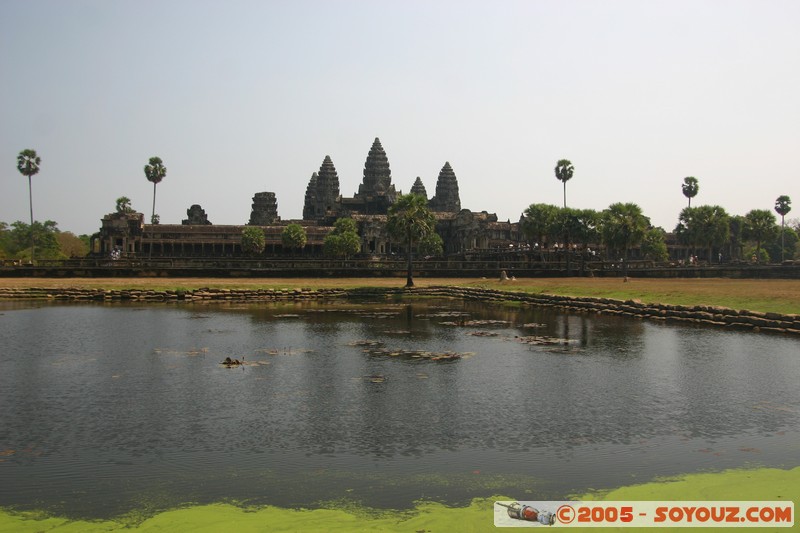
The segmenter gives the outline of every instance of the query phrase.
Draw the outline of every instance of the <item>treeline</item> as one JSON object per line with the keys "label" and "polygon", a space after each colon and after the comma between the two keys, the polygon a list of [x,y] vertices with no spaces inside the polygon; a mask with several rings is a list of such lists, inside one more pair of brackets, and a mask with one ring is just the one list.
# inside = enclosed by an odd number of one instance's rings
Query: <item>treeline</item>
{"label": "treeline", "polygon": [[[631,250],[638,249],[640,258],[662,261],[670,259],[667,244],[667,232],[662,228],[653,226],[636,203],[616,203],[601,211],[590,209],[575,209],[540,203],[530,205],[525,211],[521,220],[521,229],[532,250],[557,250],[567,248],[590,250],[604,245],[608,259],[629,258]],[[730,215],[721,206],[705,205],[684,208],[680,213],[678,223],[673,230],[677,244],[683,245],[683,256],[671,259],[687,259],[693,256],[710,262],[731,261],[780,262],[787,259],[800,259],[799,233],[800,223],[785,225],[784,215],[789,211],[776,204],[776,210],[781,216],[781,221],[769,210],[753,209],[744,216]]]}
{"label": "treeline", "polygon": [[32,243],[35,244],[36,259],[64,259],[87,256],[90,248],[90,238],[87,234],[77,236],[71,232],[59,230],[56,222],[49,220],[43,222],[35,221],[32,225],[19,221],[9,224],[0,221],[0,260],[11,260],[30,261],[31,257]]}

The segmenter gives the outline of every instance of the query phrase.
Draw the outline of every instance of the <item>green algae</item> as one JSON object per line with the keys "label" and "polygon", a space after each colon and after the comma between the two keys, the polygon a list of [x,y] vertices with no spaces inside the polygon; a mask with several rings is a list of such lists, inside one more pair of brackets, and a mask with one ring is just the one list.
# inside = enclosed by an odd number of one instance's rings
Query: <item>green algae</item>
{"label": "green algae", "polygon": [[[405,511],[377,510],[361,507],[346,500],[335,504],[337,508],[301,509],[288,509],[269,506],[261,507],[241,507],[230,504],[214,504],[181,508],[159,513],[133,525],[128,521],[84,521],[45,516],[40,512],[17,512],[0,509],[0,532],[103,532],[127,529],[147,532],[154,531],[277,531],[328,531],[423,532],[430,533],[456,531],[471,532],[496,531],[493,522],[493,501],[508,500],[515,497],[497,496],[473,499],[468,506],[452,507],[437,502],[420,502],[413,509]],[[657,479],[648,483],[574,496],[578,500],[633,501],[639,500],[766,501],[789,500],[800,493],[800,466],[789,470],[767,468],[691,474],[675,478]],[[519,499],[531,499],[530,495],[515,495]]]}

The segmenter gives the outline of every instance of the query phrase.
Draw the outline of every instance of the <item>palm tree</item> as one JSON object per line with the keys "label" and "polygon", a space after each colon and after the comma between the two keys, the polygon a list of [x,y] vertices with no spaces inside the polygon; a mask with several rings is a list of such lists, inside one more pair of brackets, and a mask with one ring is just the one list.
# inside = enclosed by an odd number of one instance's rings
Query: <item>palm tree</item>
{"label": "palm tree", "polygon": [[427,206],[428,202],[424,196],[413,194],[399,195],[396,202],[389,208],[387,227],[389,233],[404,242],[407,248],[407,280],[406,287],[414,287],[412,268],[412,250],[414,242],[418,242],[434,232],[436,220],[433,214]]}
{"label": "palm tree", "polygon": [[774,215],[768,210],[755,209],[748,212],[745,216],[744,235],[747,239],[756,241],[756,248],[755,253],[757,262],[761,260],[761,244],[777,236],[777,228]]}
{"label": "palm tree", "polygon": [[785,215],[791,211],[791,200],[789,196],[785,195],[781,195],[776,199],[775,208],[776,212],[781,215],[781,260],[783,263],[785,250],[784,252]]}
{"label": "palm tree", "polygon": [[684,195],[688,198],[688,207],[691,207],[691,199],[696,196],[699,191],[699,185],[698,180],[694,177],[686,177],[682,186],[682,191]]}
{"label": "palm tree", "polygon": [[[148,164],[144,168],[144,172],[148,181],[152,182],[154,185],[153,203],[151,219],[151,224],[157,224],[158,220],[155,215],[156,189],[157,184],[161,182],[166,175],[167,170],[162,161],[159,157],[151,157]],[[153,244],[151,241],[149,249],[149,256],[152,257]]]}
{"label": "palm tree", "polygon": [[603,223],[602,228],[603,238],[607,245],[624,251],[623,260],[624,270],[623,275],[627,277],[628,252],[630,248],[642,242],[650,225],[649,218],[643,215],[641,209],[637,204],[629,203],[615,203],[603,212]]}
{"label": "palm tree", "polygon": [[161,182],[166,175],[167,170],[162,161],[159,157],[151,157],[148,164],[144,168],[144,172],[148,181],[152,182],[154,185],[153,206],[152,210],[151,223],[154,223],[155,217],[156,185]]}
{"label": "palm tree", "polygon": [[564,206],[566,209],[566,182],[572,178],[574,172],[574,168],[572,164],[568,159],[562,159],[557,162],[555,169],[555,174],[558,179],[563,182],[563,187],[564,191],[563,195],[564,199]]}
{"label": "palm tree", "polygon": [[[20,173],[28,177],[29,187],[29,201],[30,209],[31,229],[33,230],[34,221],[32,203],[32,182],[31,177],[39,172],[41,160],[33,149],[25,149],[20,152],[17,159],[18,163],[17,167]],[[31,263],[33,263],[35,254],[35,234],[32,230],[31,235]]]}

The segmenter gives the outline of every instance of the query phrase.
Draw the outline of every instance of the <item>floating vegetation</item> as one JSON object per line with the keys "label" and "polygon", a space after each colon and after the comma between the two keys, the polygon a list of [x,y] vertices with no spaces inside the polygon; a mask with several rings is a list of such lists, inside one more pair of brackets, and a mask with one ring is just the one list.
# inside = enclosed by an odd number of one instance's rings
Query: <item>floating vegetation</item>
{"label": "floating vegetation", "polygon": [[415,315],[415,318],[448,318],[467,317],[471,315],[467,312],[457,311],[440,311],[442,312],[430,313],[424,313]]}
{"label": "floating vegetation", "polygon": [[490,326],[506,326],[510,324],[510,321],[504,320],[497,320],[486,319],[482,320],[465,320],[455,321],[439,322],[440,325],[467,327]]}
{"label": "floating vegetation", "polygon": [[480,337],[496,337],[500,335],[496,332],[486,331],[473,331],[471,332],[467,332],[467,335],[475,336]]}
{"label": "floating vegetation", "polygon": [[287,313],[283,313],[285,314],[277,314],[273,316],[276,318],[300,318],[301,315],[297,314]]}
{"label": "floating vegetation", "polygon": [[226,357],[224,361],[223,361],[219,363],[227,368],[237,367],[243,365],[243,362],[238,359],[231,359],[230,357]]}
{"label": "floating vegetation", "polygon": [[455,352],[436,352],[421,350],[416,350],[378,348],[374,349],[366,349],[364,352],[374,356],[397,357],[412,359],[419,359],[435,361],[448,361],[460,359],[465,356],[474,355],[470,352],[461,353]]}
{"label": "floating vegetation", "polygon": [[153,353],[160,355],[176,355],[197,356],[208,353],[208,348],[204,347],[205,348],[194,348],[187,351],[174,350],[168,349],[154,348]]}
{"label": "floating vegetation", "polygon": [[280,349],[274,348],[269,348],[259,349],[255,350],[255,353],[262,353],[270,355],[296,355],[308,353],[312,353],[315,351],[312,349],[295,349],[291,347],[285,347]]}
{"label": "floating vegetation", "polygon": [[547,326],[546,324],[536,323],[526,323],[519,327],[526,328],[543,328]]}
{"label": "floating vegetation", "polygon": [[366,375],[359,377],[355,377],[351,379],[354,381],[362,381],[372,383],[382,383],[386,382],[387,378],[385,375],[379,374],[374,374],[372,375]]}
{"label": "floating vegetation", "polygon": [[382,346],[385,344],[381,341],[375,340],[358,340],[350,342],[346,345],[351,346],[368,346],[373,347],[378,346]]}
{"label": "floating vegetation", "polygon": [[411,334],[411,330],[387,330],[382,332],[385,334],[400,335],[407,335]]}
{"label": "floating vegetation", "polygon": [[549,346],[573,344],[577,342],[577,340],[546,336],[527,336],[519,337],[515,336],[514,339],[523,344]]}

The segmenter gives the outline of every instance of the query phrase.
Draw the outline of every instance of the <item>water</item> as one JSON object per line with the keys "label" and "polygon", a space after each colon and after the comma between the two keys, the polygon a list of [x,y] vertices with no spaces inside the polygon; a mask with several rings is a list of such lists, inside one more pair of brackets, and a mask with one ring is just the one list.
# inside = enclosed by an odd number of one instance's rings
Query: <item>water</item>
{"label": "water", "polygon": [[[500,494],[523,499],[558,499],[576,493],[646,481],[658,476],[745,466],[795,466],[800,464],[800,341],[787,337],[644,322],[615,317],[573,316],[540,309],[519,309],[472,302],[428,300],[285,304],[81,305],[0,303],[0,506],[43,509],[66,516],[105,518],[136,511],[153,512],[183,504],[223,501],[305,507],[349,501],[375,507],[404,508],[423,498],[460,505],[473,497]],[[463,358],[445,362],[392,354],[404,351],[458,352]],[[226,356],[245,360],[246,365],[229,369],[219,364]],[[554,344],[526,344],[519,339],[536,335]],[[505,321],[473,324],[471,320]]]}

